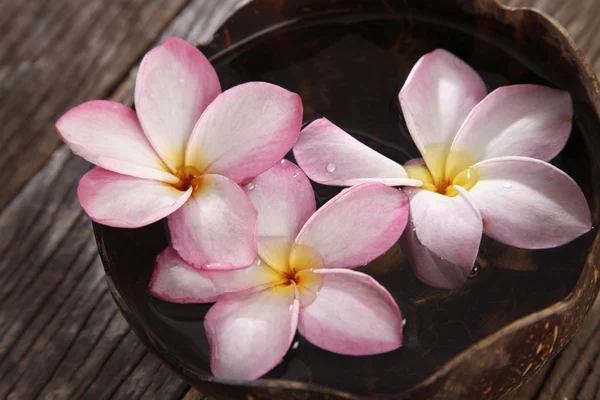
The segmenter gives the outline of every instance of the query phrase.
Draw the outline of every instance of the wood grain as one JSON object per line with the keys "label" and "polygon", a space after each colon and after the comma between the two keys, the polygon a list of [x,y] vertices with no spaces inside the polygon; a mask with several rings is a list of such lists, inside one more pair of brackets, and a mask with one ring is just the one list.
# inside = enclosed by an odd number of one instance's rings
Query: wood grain
{"label": "wood grain", "polygon": [[[204,396],[188,386],[144,348],[119,314],[107,290],[88,219],[81,211],[76,196],[77,179],[91,166],[60,145],[53,126],[55,118],[68,108],[87,99],[109,97],[125,103],[131,94],[135,68],[144,52],[163,37],[173,35],[195,42],[208,39],[212,32],[240,0],[191,0],[160,1],[156,0],[94,1],[62,0],[51,2],[37,0],[26,2],[0,2],[0,125],[0,185],[0,300],[0,398],[17,399],[109,399],[169,399],[204,400]],[[511,398],[516,399],[592,399],[597,395],[600,378],[600,306],[596,306],[573,341],[556,360]],[[505,4],[539,7],[563,23],[588,56],[596,72],[600,72],[600,6],[595,0],[506,0]]]}
{"label": "wood grain", "polygon": [[100,0],[61,0],[49,1],[36,0],[27,2],[15,1],[2,1],[0,20],[0,61],[0,92],[3,96],[0,111],[0,124],[2,131],[0,138],[0,187],[0,210],[47,160],[60,143],[54,128],[56,118],[71,107],[89,99],[107,97],[144,53],[171,19],[178,13],[187,0],[134,0],[122,1]]}
{"label": "wood grain", "polygon": [[[177,398],[184,396],[188,387],[141,344],[118,312],[107,289],[88,218],[83,214],[77,202],[76,189],[79,178],[91,165],[72,155],[65,146],[61,146],[48,157],[28,151],[26,155],[40,164],[45,164],[15,195],[4,191],[0,195],[0,231],[0,313],[0,398],[16,399],[49,398],[55,399],[84,398],[92,399]],[[206,39],[238,2],[217,2],[197,0],[186,5],[162,32],[154,32],[148,48],[165,36],[175,35],[196,43]],[[119,74],[120,86],[113,88],[112,99],[125,103],[132,92],[131,65],[123,65],[124,71]],[[106,97],[109,92],[93,95],[91,91],[77,95],[79,100],[68,98],[74,87],[63,87],[60,91],[70,105],[92,97]],[[123,43],[107,36],[99,42],[104,45],[125,46],[102,62],[111,63],[111,57],[119,57],[129,49]],[[58,143],[52,123],[57,116],[51,116],[45,133]],[[85,73],[82,79],[87,80],[100,73],[95,67]],[[0,139],[1,143],[10,142],[11,131],[3,130]],[[1,101],[0,116],[10,111],[5,98]],[[137,65],[146,48],[129,64]],[[19,114],[22,125],[27,123],[25,114]],[[66,55],[74,56],[72,49]]]}

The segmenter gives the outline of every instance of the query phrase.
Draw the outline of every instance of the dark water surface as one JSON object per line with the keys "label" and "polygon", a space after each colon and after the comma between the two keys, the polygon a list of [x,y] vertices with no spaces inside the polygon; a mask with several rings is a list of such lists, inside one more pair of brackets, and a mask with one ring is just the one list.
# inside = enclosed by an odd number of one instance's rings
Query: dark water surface
{"label": "dark water surface", "polygon": [[[426,52],[442,47],[462,58],[479,71],[490,89],[509,84],[536,83],[552,86],[552,71],[540,71],[528,63],[526,55],[515,54],[502,44],[476,37],[469,27],[424,15],[364,15],[329,18],[318,18],[289,25],[255,38],[212,59],[224,89],[246,81],[261,80],[275,83],[300,94],[304,102],[306,122],[325,116],[377,151],[400,163],[419,155],[411,140],[399,109],[397,95],[412,66]],[[525,315],[536,311],[562,299],[570,292],[580,274],[593,234],[588,234],[556,250],[526,251],[508,247],[484,237],[477,265],[478,271],[461,290],[452,291],[428,288],[415,278],[397,245],[378,259],[361,269],[375,277],[393,294],[407,320],[404,333],[404,347],[384,355],[357,357],[336,355],[315,347],[298,335],[294,341],[299,343],[267,377],[311,382],[356,393],[389,393],[404,390],[432,374],[444,363],[473,343]],[[211,305],[181,305],[167,303],[150,297],[147,288],[155,257],[167,244],[166,224],[160,222],[142,229],[128,230],[96,226],[101,247],[108,259],[107,269],[128,308],[126,314],[149,333],[157,349],[168,349],[170,356],[197,374],[209,374],[209,350],[203,328],[203,316]],[[583,106],[576,103],[572,136],[565,149],[553,162],[576,180],[590,199],[593,167],[587,142],[591,131]],[[320,206],[341,189],[315,185]]]}

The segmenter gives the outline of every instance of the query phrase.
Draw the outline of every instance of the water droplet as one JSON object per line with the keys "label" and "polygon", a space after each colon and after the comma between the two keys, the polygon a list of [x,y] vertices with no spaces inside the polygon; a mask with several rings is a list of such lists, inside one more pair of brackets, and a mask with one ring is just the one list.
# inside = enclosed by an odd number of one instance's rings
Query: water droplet
{"label": "water droplet", "polygon": [[298,348],[299,344],[299,342],[297,341],[293,343],[291,347],[294,350]]}
{"label": "water droplet", "polygon": [[252,182],[250,182],[247,186],[248,190],[252,191],[257,186]]}
{"label": "water droplet", "polygon": [[335,165],[330,163],[330,164],[327,165],[326,169],[329,173],[333,173],[335,171],[336,167]]}
{"label": "water droplet", "polygon": [[284,164],[286,160],[284,159],[283,159],[279,162],[282,164]]}
{"label": "water droplet", "polygon": [[268,110],[267,109],[273,105],[273,102],[271,100],[267,100],[263,106],[263,107],[261,112],[264,113]]}
{"label": "water droplet", "polygon": [[478,275],[479,271],[479,268],[476,264],[469,275],[470,280],[471,279],[474,278]]}
{"label": "water droplet", "polygon": [[512,187],[511,183],[507,182],[505,182],[504,181],[503,186],[506,189],[510,189]]}
{"label": "water droplet", "polygon": [[220,270],[227,269],[231,269],[232,265],[230,263],[224,262],[213,262],[215,263],[210,263],[202,265],[202,269],[207,269],[205,270],[212,269]]}
{"label": "water droplet", "polygon": [[405,324],[406,326],[407,320],[405,317],[402,321],[402,325],[404,328]]}
{"label": "water droplet", "polygon": [[292,303],[289,307],[289,309],[291,312],[293,308],[293,304]]}
{"label": "water droplet", "polygon": [[293,178],[295,178],[300,175],[300,171],[297,171],[293,176]]}

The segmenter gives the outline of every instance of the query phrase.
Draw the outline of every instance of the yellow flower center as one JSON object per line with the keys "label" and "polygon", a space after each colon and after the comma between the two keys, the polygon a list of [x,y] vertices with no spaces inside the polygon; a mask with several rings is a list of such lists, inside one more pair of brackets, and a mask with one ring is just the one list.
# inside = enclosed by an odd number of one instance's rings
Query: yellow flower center
{"label": "yellow flower center", "polygon": [[172,185],[177,189],[183,191],[187,191],[191,186],[195,190],[201,186],[202,180],[202,175],[200,171],[194,167],[187,166],[189,167],[182,167],[177,169],[177,175],[180,180],[176,183]]}
{"label": "yellow flower center", "polygon": [[307,246],[299,245],[294,245],[289,254],[288,262],[283,265],[269,265],[272,269],[278,273],[281,278],[280,283],[274,287],[275,290],[288,291],[292,285],[295,287],[295,294],[302,307],[306,307],[314,302],[323,283],[323,277],[311,271],[324,267],[323,259],[315,250]]}
{"label": "yellow flower center", "polygon": [[426,148],[423,156],[425,164],[420,163],[410,164],[405,166],[409,178],[421,180],[423,183],[422,189],[428,190],[449,196],[455,196],[459,193],[455,186],[460,186],[467,190],[471,189],[478,180],[478,175],[476,169],[471,166],[476,163],[474,159],[468,152],[462,151],[457,151],[447,152],[448,145],[434,145]]}

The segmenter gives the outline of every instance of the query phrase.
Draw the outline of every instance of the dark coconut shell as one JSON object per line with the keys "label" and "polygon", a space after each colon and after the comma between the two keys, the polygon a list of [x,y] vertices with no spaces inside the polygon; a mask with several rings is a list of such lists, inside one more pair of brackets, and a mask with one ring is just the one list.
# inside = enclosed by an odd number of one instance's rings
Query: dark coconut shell
{"label": "dark coconut shell", "polygon": [[[598,238],[594,229],[588,236],[588,252],[573,289],[559,300],[507,323],[500,328],[457,352],[432,373],[409,387],[394,393],[359,395],[306,382],[271,378],[250,382],[242,381],[228,382],[217,380],[206,370],[199,369],[172,352],[170,346],[178,337],[162,333],[161,328],[153,328],[141,314],[140,307],[131,300],[132,296],[149,296],[143,293],[156,255],[167,243],[162,222],[139,230],[121,230],[94,224],[95,234],[111,292],[126,319],[145,344],[180,375],[202,393],[220,399],[420,399],[496,399],[518,388],[559,352],[573,336],[592,306],[598,290]],[[579,118],[586,119],[592,131],[587,146],[598,149],[600,120],[600,86],[583,55],[561,25],[537,10],[507,8],[492,0],[293,0],[256,0],[245,5],[235,12],[217,32],[213,40],[200,48],[213,60],[232,46],[266,29],[276,29],[283,21],[323,15],[374,13],[422,13],[440,15],[471,27],[479,35],[498,38],[517,53],[526,54],[529,61],[543,70],[551,71],[553,84],[570,92],[581,111]],[[597,183],[598,163],[593,163],[591,182],[585,190],[596,223],[600,190]],[[470,50],[471,58],[486,59],[486,49],[473,46]],[[308,120],[318,117],[307,108],[305,115]],[[144,265],[144,273],[139,276],[135,265]],[[511,65],[502,67],[510,75]]]}

